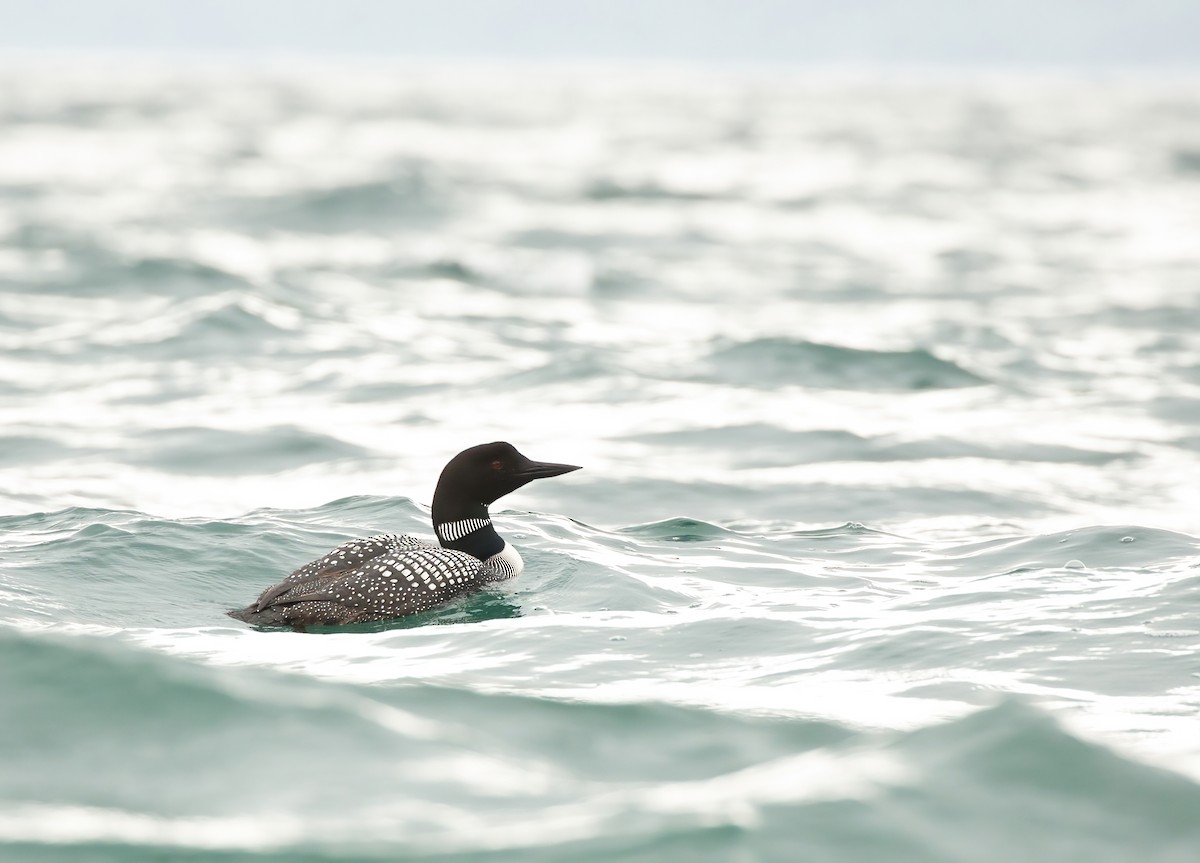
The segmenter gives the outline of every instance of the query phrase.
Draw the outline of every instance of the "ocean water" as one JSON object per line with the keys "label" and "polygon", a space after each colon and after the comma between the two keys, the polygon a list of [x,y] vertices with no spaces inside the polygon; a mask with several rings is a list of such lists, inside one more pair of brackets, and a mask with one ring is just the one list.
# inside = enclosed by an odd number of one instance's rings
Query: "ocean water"
{"label": "ocean water", "polygon": [[[1181,861],[1200,858],[1200,91],[1195,80],[1091,76],[867,76],[681,69],[404,66],[183,66],[24,59],[0,68],[0,859],[18,861],[963,861]],[[536,459],[583,464],[584,471],[527,486],[493,508],[497,526],[528,562],[519,580],[399,624],[309,633],[254,631],[222,614],[343,539],[388,531],[431,537],[428,503],[441,465],[462,447],[502,438]]]}

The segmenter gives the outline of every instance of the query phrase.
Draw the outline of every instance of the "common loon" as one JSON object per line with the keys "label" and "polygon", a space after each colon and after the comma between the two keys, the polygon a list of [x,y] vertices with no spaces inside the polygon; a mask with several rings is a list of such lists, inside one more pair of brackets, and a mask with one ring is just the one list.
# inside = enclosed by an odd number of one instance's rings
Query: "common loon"
{"label": "common loon", "polygon": [[257,626],[302,628],[312,625],[335,625],[392,619],[418,613],[456,597],[479,590],[488,583],[514,577],[525,568],[520,555],[497,534],[490,519],[488,505],[535,479],[557,476],[580,468],[574,465],[532,461],[504,441],[470,447],[452,458],[442,471],[433,497],[432,522],[441,547],[404,535],[382,535],[346,542],[263,591],[256,601],[245,608],[227,611],[228,616]]}

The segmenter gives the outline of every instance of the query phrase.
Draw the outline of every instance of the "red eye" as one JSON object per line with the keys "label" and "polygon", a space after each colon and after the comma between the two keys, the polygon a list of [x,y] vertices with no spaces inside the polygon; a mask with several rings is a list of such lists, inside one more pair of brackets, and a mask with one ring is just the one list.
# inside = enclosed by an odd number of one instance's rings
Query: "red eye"
{"label": "red eye", "polygon": [[505,464],[500,460],[495,460],[491,462],[491,468],[497,471],[502,470]]}

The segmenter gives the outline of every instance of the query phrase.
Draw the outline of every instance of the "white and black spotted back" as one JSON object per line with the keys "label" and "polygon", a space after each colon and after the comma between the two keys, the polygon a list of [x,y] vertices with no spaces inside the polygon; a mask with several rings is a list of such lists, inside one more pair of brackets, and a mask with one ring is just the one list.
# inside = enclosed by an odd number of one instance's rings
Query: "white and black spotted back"
{"label": "white and black spotted back", "polygon": [[514,577],[523,570],[523,561],[515,549],[505,544],[485,561],[465,551],[429,544],[409,536],[389,534],[345,542],[327,554],[297,570],[285,580],[263,592],[250,611],[275,625],[314,625],[386,620],[423,612],[459,596],[476,591],[487,583]]}
{"label": "white and black spotted back", "polygon": [[403,543],[357,567],[346,570],[327,570],[290,586],[276,585],[265,602],[260,601],[260,611],[270,607],[287,623],[319,624],[346,623],[391,619],[422,612],[463,594],[475,591],[489,578],[480,560],[466,553],[421,543]]}
{"label": "white and black spotted back", "polygon": [[342,570],[354,568],[382,555],[408,548],[418,548],[429,544],[407,535],[383,534],[361,539],[350,540],[338,546],[322,557],[315,560],[295,571],[288,579],[306,576],[329,570]]}
{"label": "white and black spotted back", "polygon": [[407,549],[435,547],[407,535],[385,534],[362,539],[354,539],[341,544],[325,555],[299,568],[280,582],[264,590],[255,603],[255,608],[261,610],[271,603],[292,593],[298,588],[310,589],[317,584],[324,584],[341,573],[351,571],[385,555],[401,552]]}
{"label": "white and black spotted back", "polygon": [[349,573],[329,586],[324,592],[336,603],[365,613],[360,619],[387,618],[420,612],[479,587],[483,567],[480,561],[466,553],[422,544],[403,548],[380,556]]}

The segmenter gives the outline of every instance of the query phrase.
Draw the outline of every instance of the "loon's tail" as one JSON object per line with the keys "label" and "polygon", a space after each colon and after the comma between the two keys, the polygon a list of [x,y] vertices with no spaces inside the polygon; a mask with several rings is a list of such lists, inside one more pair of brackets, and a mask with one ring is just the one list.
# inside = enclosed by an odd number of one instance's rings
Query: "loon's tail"
{"label": "loon's tail", "polygon": [[286,615],[286,608],[278,608],[270,607],[256,612],[254,604],[241,609],[233,609],[226,611],[227,616],[254,626],[265,627],[292,627],[293,623]]}

